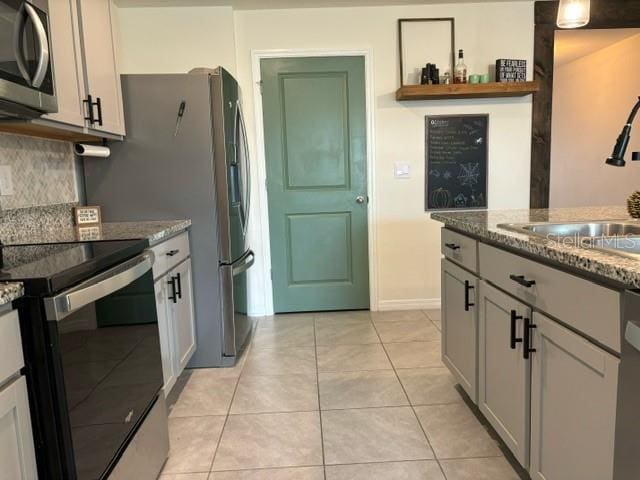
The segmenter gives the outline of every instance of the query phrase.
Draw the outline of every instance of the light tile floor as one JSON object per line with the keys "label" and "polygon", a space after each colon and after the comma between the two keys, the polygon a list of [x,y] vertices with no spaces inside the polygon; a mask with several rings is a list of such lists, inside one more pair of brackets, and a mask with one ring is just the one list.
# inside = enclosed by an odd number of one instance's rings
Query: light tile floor
{"label": "light tile floor", "polygon": [[259,320],[250,346],[238,365],[231,369],[207,369],[187,371],[179,380],[169,399],[171,452],[160,480],[519,480],[519,476],[505,458],[498,443],[471,411],[456,388],[453,378],[440,360],[440,311],[354,312],[282,315]]}

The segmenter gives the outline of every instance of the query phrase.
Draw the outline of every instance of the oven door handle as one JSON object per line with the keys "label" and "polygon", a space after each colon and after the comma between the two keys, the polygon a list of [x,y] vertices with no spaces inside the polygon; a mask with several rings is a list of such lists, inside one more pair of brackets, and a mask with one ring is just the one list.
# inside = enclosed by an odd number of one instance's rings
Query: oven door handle
{"label": "oven door handle", "polygon": [[39,52],[39,56],[37,68],[31,83],[34,88],[39,88],[42,84],[46,76],[49,66],[50,52],[46,29],[36,10],[32,6],[25,2],[23,5],[33,25],[38,40]]}
{"label": "oven door handle", "polygon": [[126,262],[108,270],[80,284],[53,297],[44,298],[47,321],[60,321],[72,312],[127,286],[149,271],[154,263],[154,253],[150,250],[146,250],[142,254]]}

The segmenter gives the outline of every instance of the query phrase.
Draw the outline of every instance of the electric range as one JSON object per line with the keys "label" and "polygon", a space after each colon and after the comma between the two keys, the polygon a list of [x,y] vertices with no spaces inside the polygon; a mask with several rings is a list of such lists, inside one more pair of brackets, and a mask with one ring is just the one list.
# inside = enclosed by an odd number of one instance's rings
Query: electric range
{"label": "electric range", "polygon": [[19,312],[27,381],[39,477],[46,480],[156,479],[168,454],[168,429],[164,400],[162,367],[152,270],[154,257],[147,240],[85,243],[30,245],[4,247],[0,281],[19,281],[24,283],[25,295],[13,303]]}

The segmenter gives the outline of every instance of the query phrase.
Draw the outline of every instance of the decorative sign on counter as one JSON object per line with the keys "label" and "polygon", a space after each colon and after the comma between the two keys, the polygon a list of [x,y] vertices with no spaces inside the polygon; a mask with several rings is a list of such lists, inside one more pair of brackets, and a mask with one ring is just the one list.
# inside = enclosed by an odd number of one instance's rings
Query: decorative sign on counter
{"label": "decorative sign on counter", "polygon": [[101,222],[101,208],[98,206],[82,206],[80,207],[74,207],[74,217],[76,226],[82,226],[99,225]]}
{"label": "decorative sign on counter", "polygon": [[527,64],[526,60],[510,59],[498,59],[496,62],[496,82],[523,82],[527,81]]}
{"label": "decorative sign on counter", "polygon": [[426,160],[425,183],[425,210],[476,209],[487,208],[488,125],[489,115],[447,115],[445,116],[426,116]]}
{"label": "decorative sign on counter", "polygon": [[77,237],[78,241],[97,241],[102,240],[102,229],[101,225],[92,225],[94,226],[77,227]]}

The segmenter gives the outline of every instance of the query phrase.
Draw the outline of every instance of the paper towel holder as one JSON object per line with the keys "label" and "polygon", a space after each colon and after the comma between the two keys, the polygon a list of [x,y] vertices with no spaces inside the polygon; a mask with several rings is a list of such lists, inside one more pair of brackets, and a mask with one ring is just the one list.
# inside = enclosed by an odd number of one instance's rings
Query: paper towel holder
{"label": "paper towel holder", "polygon": [[78,156],[84,157],[86,156],[91,157],[106,158],[110,156],[110,150],[107,144],[107,139],[102,139],[102,145],[79,143],[74,143],[74,153]]}

